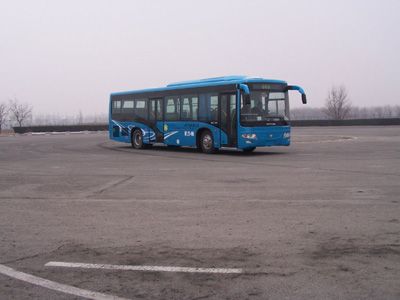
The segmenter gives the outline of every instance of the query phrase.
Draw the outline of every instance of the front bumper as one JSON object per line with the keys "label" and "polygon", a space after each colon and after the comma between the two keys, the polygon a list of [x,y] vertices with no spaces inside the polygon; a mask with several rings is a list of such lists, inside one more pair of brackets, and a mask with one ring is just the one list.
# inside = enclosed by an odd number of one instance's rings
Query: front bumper
{"label": "front bumper", "polygon": [[[276,146],[290,146],[290,126],[270,126],[268,127],[252,127],[242,128],[241,132],[238,138],[238,147],[242,149],[255,147]],[[250,136],[252,138],[247,138],[246,136]]]}

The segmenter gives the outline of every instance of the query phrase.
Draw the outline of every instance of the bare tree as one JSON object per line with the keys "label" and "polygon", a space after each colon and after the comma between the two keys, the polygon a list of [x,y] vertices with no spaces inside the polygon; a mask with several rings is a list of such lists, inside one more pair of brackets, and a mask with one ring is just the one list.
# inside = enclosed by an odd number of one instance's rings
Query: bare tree
{"label": "bare tree", "polygon": [[10,100],[10,105],[9,109],[11,113],[11,118],[17,122],[20,128],[21,126],[22,128],[23,123],[30,118],[31,118],[32,114],[32,106],[28,104],[24,103],[24,104],[19,103],[17,99],[16,98],[12,100]]}
{"label": "bare tree", "polygon": [[327,119],[327,117],[324,113],[322,108],[302,107],[300,108],[293,108],[290,113],[291,119],[296,120],[320,120]]}
{"label": "bare tree", "polygon": [[346,118],[349,114],[351,110],[351,104],[348,95],[347,89],[343,86],[335,87],[335,86],[329,91],[324,110],[324,113],[329,117],[336,120],[342,120]]}
{"label": "bare tree", "polygon": [[83,115],[81,110],[80,109],[77,117],[77,123],[80,125],[84,124],[83,123]]}
{"label": "bare tree", "polygon": [[400,117],[400,106],[398,105],[399,106],[395,106],[394,109],[394,116],[396,117]]}
{"label": "bare tree", "polygon": [[9,109],[6,103],[0,103],[0,134],[2,131],[2,127],[4,124],[6,120],[6,118],[8,114]]}

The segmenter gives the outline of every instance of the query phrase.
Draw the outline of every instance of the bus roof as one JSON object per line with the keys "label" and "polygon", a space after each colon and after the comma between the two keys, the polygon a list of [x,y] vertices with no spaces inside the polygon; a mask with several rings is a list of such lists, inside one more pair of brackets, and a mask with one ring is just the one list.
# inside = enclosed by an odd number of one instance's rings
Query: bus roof
{"label": "bus roof", "polygon": [[168,84],[166,87],[137,90],[121,92],[112,93],[111,96],[119,95],[140,93],[153,92],[158,92],[175,90],[191,88],[226,85],[229,84],[237,84],[257,82],[258,83],[268,83],[287,84],[285,81],[279,80],[259,78],[254,77],[242,76],[229,76],[209,78],[196,80],[179,82]]}

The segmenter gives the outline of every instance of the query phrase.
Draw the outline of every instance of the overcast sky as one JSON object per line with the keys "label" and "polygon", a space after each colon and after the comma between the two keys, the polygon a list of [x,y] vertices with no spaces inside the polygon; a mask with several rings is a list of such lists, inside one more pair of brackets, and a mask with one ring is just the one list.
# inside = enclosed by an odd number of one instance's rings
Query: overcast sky
{"label": "overcast sky", "polygon": [[[32,103],[35,113],[75,114],[80,110],[85,114],[106,112],[110,92],[163,86],[170,82],[227,75],[245,75],[286,80],[291,84],[299,84],[305,89],[312,107],[322,106],[328,90],[332,85],[346,84],[354,106],[400,105],[400,0],[294,1],[244,1],[222,0],[183,1],[101,0],[36,1],[0,0],[0,103],[16,96],[20,101]],[[295,93],[291,95],[291,106],[301,106],[300,96]]]}

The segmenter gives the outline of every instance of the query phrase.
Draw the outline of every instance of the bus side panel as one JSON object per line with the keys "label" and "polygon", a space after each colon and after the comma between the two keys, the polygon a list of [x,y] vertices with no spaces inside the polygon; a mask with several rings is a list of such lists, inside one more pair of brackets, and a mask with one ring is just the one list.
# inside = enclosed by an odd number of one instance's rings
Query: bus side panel
{"label": "bus side panel", "polygon": [[110,125],[110,133],[111,139],[121,142],[130,143],[131,141],[131,135],[132,131],[138,128],[142,130],[143,138],[143,142],[146,144],[155,143],[155,133],[152,129],[145,125],[141,123],[133,122],[119,121],[111,120]]}
{"label": "bus side panel", "polygon": [[173,122],[165,122],[163,127],[164,131],[164,142],[166,145],[185,146],[189,146],[191,147],[196,146],[196,133],[199,126],[199,122],[183,121]]}
{"label": "bus side panel", "polygon": [[167,145],[184,146],[188,146],[188,145],[184,143],[186,142],[183,138],[183,123],[181,122],[168,121],[164,122],[163,130],[164,134],[164,143]]}
{"label": "bus side panel", "polygon": [[222,130],[220,130],[220,136],[221,146],[229,144],[228,143],[228,137],[226,133]]}
{"label": "bus side panel", "polygon": [[116,121],[111,119],[110,122],[110,133],[111,139],[115,141],[129,143],[130,141],[129,129],[127,126],[126,122]]}
{"label": "bus side panel", "polygon": [[[164,134],[164,142],[166,145],[183,146],[187,146],[194,147],[197,145],[196,141],[198,130],[207,128],[213,134],[214,140],[214,145],[217,149],[221,147],[220,138],[221,140],[221,130],[218,128],[207,123],[199,122],[183,121],[178,122],[164,122],[164,125],[162,127]],[[223,140],[227,141],[227,137],[225,133],[222,133],[223,137],[222,136]],[[161,126],[159,124],[158,127],[160,129]]]}

